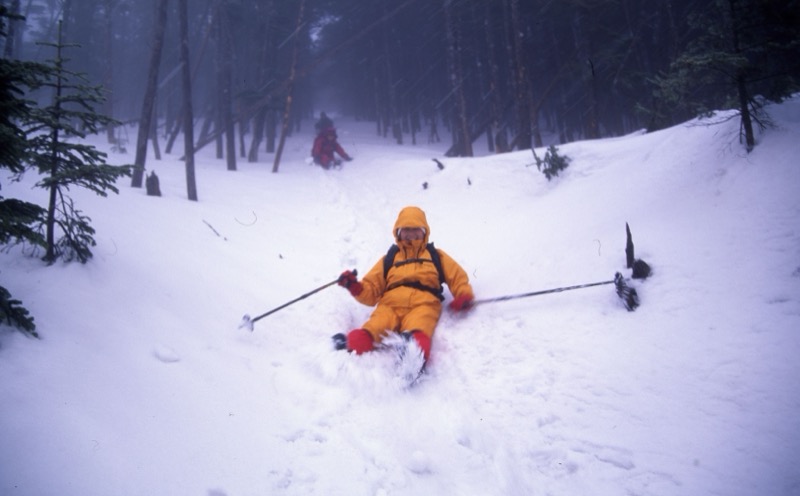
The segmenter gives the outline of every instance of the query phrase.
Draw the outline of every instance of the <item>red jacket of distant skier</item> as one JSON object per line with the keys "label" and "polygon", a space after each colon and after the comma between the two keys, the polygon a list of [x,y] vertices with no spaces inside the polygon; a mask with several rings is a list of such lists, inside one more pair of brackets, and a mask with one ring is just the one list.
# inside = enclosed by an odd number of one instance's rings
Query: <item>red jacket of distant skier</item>
{"label": "red jacket of distant skier", "polygon": [[335,160],[334,153],[338,153],[344,160],[350,160],[349,156],[337,141],[337,134],[335,128],[329,127],[321,131],[315,138],[311,153],[315,163],[327,168],[334,164]]}

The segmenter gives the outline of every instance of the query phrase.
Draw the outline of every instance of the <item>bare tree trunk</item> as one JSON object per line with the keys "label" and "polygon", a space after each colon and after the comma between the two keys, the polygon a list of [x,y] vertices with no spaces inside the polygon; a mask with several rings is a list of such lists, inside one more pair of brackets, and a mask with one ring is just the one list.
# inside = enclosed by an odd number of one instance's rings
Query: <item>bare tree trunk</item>
{"label": "bare tree trunk", "polygon": [[600,132],[598,112],[597,78],[594,62],[589,58],[587,62],[589,69],[589,74],[590,78],[589,83],[589,95],[588,122],[587,137],[590,139],[596,139],[600,137]]}
{"label": "bare tree trunk", "polygon": [[491,19],[491,2],[484,2],[485,11],[484,28],[487,47],[487,64],[489,67],[489,90],[490,94],[489,115],[489,123],[487,126],[487,132],[489,143],[489,150],[498,153],[503,153],[509,151],[506,149],[507,141],[506,132],[505,127],[501,128],[499,117],[499,109],[503,106],[499,89],[500,73],[496,52],[496,47],[493,26]]}
{"label": "bare tree trunk", "polygon": [[266,119],[266,127],[265,131],[266,135],[266,153],[274,153],[276,149],[276,136],[277,132],[276,111],[268,108]]}
{"label": "bare tree trunk", "polygon": [[167,15],[167,6],[168,0],[158,0],[157,9],[156,24],[153,35],[153,41],[146,89],[144,97],[138,131],[135,159],[131,187],[142,187],[147,151],[147,145],[157,88],[157,80],[162,51]]}
{"label": "bare tree trunk", "polygon": [[376,120],[376,136],[386,136],[383,125],[383,112],[384,114],[380,88],[380,84],[377,70],[373,70],[373,83],[375,104]]}
{"label": "bare tree trunk", "polygon": [[183,113],[183,107],[180,108],[180,113],[176,116],[176,120],[172,130],[169,135],[166,148],[164,153],[170,154],[178,135],[182,129],[183,125],[183,119],[182,121]]}
{"label": "bare tree trunk", "polygon": [[[505,63],[501,66],[502,71],[500,77],[507,82],[507,94],[513,102],[518,95],[514,43],[514,38],[512,30],[509,0],[501,0],[502,36],[501,58]],[[503,134],[498,133],[496,137],[496,141],[503,140],[500,144],[506,151],[512,151],[516,143],[519,124],[518,113],[515,105],[513,105],[510,111],[507,115],[501,111],[499,115],[503,116],[502,129],[508,131]]]}
{"label": "bare tree trunk", "polygon": [[741,117],[741,123],[744,131],[746,150],[749,154],[753,150],[755,143],[752,121],[749,105],[749,94],[745,83],[744,76],[740,74],[736,79]]}
{"label": "bare tree trunk", "polygon": [[[6,20],[8,27],[7,37],[5,39],[4,58],[9,59],[14,59],[16,54],[15,51],[17,39],[17,30],[18,26],[21,26],[21,21],[7,18]],[[8,9],[9,13],[15,15],[20,15],[20,0],[12,0],[11,4]]]}
{"label": "bare tree trunk", "polygon": [[443,7],[447,45],[448,70],[451,88],[455,97],[454,116],[454,136],[457,146],[456,155],[469,157],[473,156],[472,142],[467,113],[466,101],[463,86],[463,73],[460,55],[460,48],[461,40],[459,23],[454,17],[453,0],[444,0]]}
{"label": "bare tree trunk", "polygon": [[303,23],[305,0],[300,0],[295,32],[293,34],[294,38],[293,42],[292,59],[288,81],[287,96],[283,118],[281,134],[277,152],[276,153],[272,172],[277,174],[281,157],[289,127],[289,122],[291,113],[294,85],[297,74],[297,64],[299,44],[298,42],[299,32]]}
{"label": "bare tree trunk", "polygon": [[[168,92],[166,92],[164,102],[164,125],[163,136],[165,139],[169,139],[172,129],[177,126],[177,124],[180,120],[179,115],[176,114],[176,102],[175,104],[176,97]],[[170,150],[166,148],[165,153],[169,154]]]}
{"label": "bare tree trunk", "polygon": [[[165,151],[167,154],[171,153],[172,148],[177,137],[183,127],[183,121],[184,109],[179,107],[171,133],[168,139],[167,147]],[[202,60],[204,56],[210,35],[211,30],[206,30],[206,34],[201,45],[197,55],[197,64],[194,66],[195,70],[190,77],[192,82],[197,75],[197,68],[200,67]],[[197,144],[194,149],[197,150],[201,148],[201,145]],[[161,83],[162,87],[166,81]]]}
{"label": "bare tree trunk", "polygon": [[[397,59],[392,55],[391,42],[394,38],[392,31],[393,27],[393,23],[387,23],[383,33],[383,64],[385,68],[386,80],[386,87],[388,94],[387,117],[392,134],[398,145],[403,145],[403,135],[399,120],[399,108],[397,98],[397,86],[394,79],[393,61]],[[386,16],[388,4],[384,2],[384,16]]]}
{"label": "bare tree trunk", "polygon": [[584,77],[585,87],[586,92],[585,97],[588,103],[586,111],[585,138],[594,139],[599,136],[597,113],[596,93],[595,86],[596,83],[594,66],[592,60],[591,47],[584,33],[583,18],[583,14],[578,7],[573,24],[573,34],[575,41],[575,45],[579,60],[584,61],[587,65],[588,73],[588,77]]}
{"label": "bare tree trunk", "polygon": [[[265,33],[262,44],[259,49],[258,84],[260,88],[267,87],[268,81],[274,77],[274,69],[271,59],[275,53],[275,39],[272,31],[269,27],[275,17],[275,7],[274,0],[265,0],[264,5],[264,14],[261,20],[263,24]],[[266,129],[268,117],[274,119],[273,111],[269,109],[269,103],[265,101],[252,117],[252,138],[248,154],[248,162],[257,162],[260,146],[263,140],[272,133],[272,142],[267,141],[266,150],[269,154],[274,151],[274,126],[270,129]],[[242,109],[248,105],[244,102],[237,110],[237,115],[242,114]],[[240,119],[241,123],[247,119]]]}
{"label": "bare tree trunk", "polygon": [[519,0],[510,0],[510,24],[513,42],[513,46],[517,118],[518,125],[517,136],[513,142],[519,150],[531,148],[532,144],[530,112],[531,105],[531,91],[527,65],[524,55],[524,34],[520,17]]}
{"label": "bare tree trunk", "polygon": [[430,121],[430,127],[429,132],[428,143],[439,143],[441,140],[438,132],[437,117],[436,112],[432,112],[429,119]]}
{"label": "bare tree trunk", "polygon": [[[114,6],[114,0],[104,0],[104,41],[106,61],[106,65],[103,77],[103,85],[107,92],[104,104],[104,114],[109,117],[113,118],[114,114],[113,70],[113,61],[112,39],[113,35],[112,20],[112,13]],[[113,123],[109,123],[106,129],[107,142],[112,144],[116,142],[115,135],[115,128]]]}
{"label": "bare tree trunk", "polygon": [[154,117],[151,121],[151,133],[150,138],[152,141],[153,150],[155,159],[160,161],[162,157],[159,144],[158,133],[158,124],[156,116],[159,114],[154,109]]}
{"label": "bare tree trunk", "polygon": [[239,140],[239,155],[243,158],[247,157],[247,151],[246,146],[245,137],[248,131],[248,124],[243,120],[239,122],[239,134],[238,132]]}
{"label": "bare tree trunk", "polygon": [[254,163],[258,161],[258,150],[265,132],[266,109],[260,109],[253,118],[252,126],[253,130],[253,136],[248,156],[248,162]]}
{"label": "bare tree trunk", "polygon": [[409,116],[410,124],[410,130],[412,145],[417,145],[417,134],[421,129],[419,118],[419,112],[416,110],[412,110],[412,114]]}
{"label": "bare tree trunk", "polygon": [[225,150],[227,169],[233,171],[237,170],[236,159],[235,130],[232,115],[232,60],[233,56],[230,21],[228,15],[228,0],[223,0],[218,6],[217,10],[218,40],[218,53],[220,54],[219,83],[220,124],[224,130],[225,136]]}
{"label": "bare tree trunk", "polygon": [[224,127],[222,124],[221,110],[219,102],[219,95],[217,95],[218,104],[211,109],[212,118],[208,118],[208,122],[213,126],[213,133],[209,132],[211,129],[211,125],[205,133],[201,133],[200,142],[203,136],[209,136],[213,134],[215,136],[216,150],[216,158],[222,159],[224,155],[223,151],[224,137]]}
{"label": "bare tree trunk", "polygon": [[[739,69],[735,79],[741,117],[741,124],[744,132],[746,149],[747,153],[751,152],[755,145],[755,141],[751,115],[749,106],[750,100],[743,69]],[[743,14],[737,14],[737,0],[728,0],[731,22],[730,26],[732,41],[734,51],[738,56],[741,52],[739,27],[737,21]]]}
{"label": "bare tree trunk", "polygon": [[182,78],[184,121],[185,162],[188,200],[197,201],[198,199],[195,175],[193,123],[193,111],[191,89],[191,76],[188,37],[188,17],[187,0],[178,0],[180,29],[180,57],[182,65]]}
{"label": "bare tree trunk", "polygon": [[[212,128],[217,120],[216,117],[205,117],[203,121],[199,134],[198,141],[201,141],[208,136],[212,135]],[[217,158],[221,158],[221,150],[217,149]],[[216,141],[219,143],[219,134]]]}
{"label": "bare tree trunk", "polygon": [[[55,245],[55,219],[58,188],[57,184],[52,184],[49,189],[49,200],[45,223],[46,227],[46,252],[43,259],[50,265],[56,260]],[[61,98],[63,86],[63,73],[62,66],[63,62],[62,53],[62,35],[61,30],[62,22],[58,21],[58,35],[56,64],[57,72],[56,70],[57,77],[55,85],[54,106],[56,115],[61,115]],[[52,138],[51,171],[50,173],[51,177],[55,176],[59,173],[58,164],[58,151],[60,138],[58,125],[53,125],[51,130]]]}

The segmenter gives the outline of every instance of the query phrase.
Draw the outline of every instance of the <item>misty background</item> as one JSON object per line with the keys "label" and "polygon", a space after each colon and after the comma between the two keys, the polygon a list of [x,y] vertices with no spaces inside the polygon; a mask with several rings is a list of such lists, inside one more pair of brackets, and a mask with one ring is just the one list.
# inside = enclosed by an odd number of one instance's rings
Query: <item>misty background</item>
{"label": "misty background", "polygon": [[[228,155],[230,169],[238,156],[252,162],[266,159],[258,154],[275,152],[283,124],[290,135],[323,111],[376,123],[376,133],[401,144],[449,142],[448,156],[473,156],[472,144],[480,138],[491,153],[665,128],[710,110],[745,108],[747,102],[757,125],[769,124],[757,114],[763,100],[779,101],[798,90],[800,3],[788,0],[284,0],[2,0],[2,7],[25,18],[7,23],[7,37],[0,38],[4,58],[44,61],[54,56],[41,42],[56,43],[60,27],[62,43],[76,45],[65,51],[66,67],[105,89],[107,100],[101,112],[123,123],[139,123],[152,107],[154,147],[170,152],[183,120],[179,19],[185,14],[197,150],[216,141],[218,156]],[[108,129],[108,139],[124,148],[137,140],[122,125]],[[155,89],[148,94],[148,80],[154,81]],[[52,95],[32,95],[45,101]]]}

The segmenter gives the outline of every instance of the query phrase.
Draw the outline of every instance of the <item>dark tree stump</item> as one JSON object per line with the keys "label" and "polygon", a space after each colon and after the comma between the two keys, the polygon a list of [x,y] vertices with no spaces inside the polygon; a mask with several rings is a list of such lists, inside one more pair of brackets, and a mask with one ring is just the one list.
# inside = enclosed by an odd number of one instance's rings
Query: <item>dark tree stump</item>
{"label": "dark tree stump", "polygon": [[146,192],[148,196],[161,196],[159,180],[157,176],[153,170],[146,178],[145,184],[146,188]]}
{"label": "dark tree stump", "polygon": [[645,279],[650,276],[651,272],[651,268],[647,263],[640,259],[638,259],[633,263],[632,278],[637,279]]}

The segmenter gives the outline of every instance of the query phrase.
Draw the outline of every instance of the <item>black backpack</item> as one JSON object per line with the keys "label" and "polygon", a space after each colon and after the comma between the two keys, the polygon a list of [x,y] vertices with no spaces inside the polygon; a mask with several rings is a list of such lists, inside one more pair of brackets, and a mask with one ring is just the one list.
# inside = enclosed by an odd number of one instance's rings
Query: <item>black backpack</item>
{"label": "black backpack", "polygon": [[396,255],[399,251],[399,247],[395,244],[392,244],[384,258],[384,279],[386,278],[390,269],[394,266],[401,266],[409,263],[432,262],[437,271],[439,278],[439,287],[435,288],[424,285],[417,281],[410,281],[398,283],[388,287],[386,291],[402,286],[413,287],[430,293],[437,297],[440,301],[444,300],[442,285],[446,284],[440,257],[437,250],[432,243],[428,243],[426,247],[432,259],[425,259],[417,258],[404,260],[396,263],[394,261]]}

